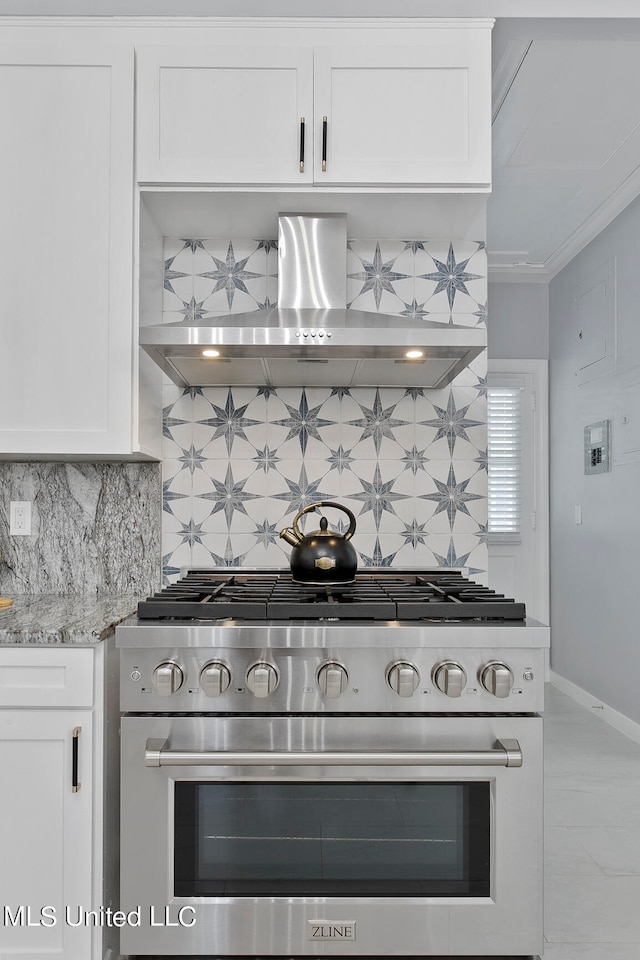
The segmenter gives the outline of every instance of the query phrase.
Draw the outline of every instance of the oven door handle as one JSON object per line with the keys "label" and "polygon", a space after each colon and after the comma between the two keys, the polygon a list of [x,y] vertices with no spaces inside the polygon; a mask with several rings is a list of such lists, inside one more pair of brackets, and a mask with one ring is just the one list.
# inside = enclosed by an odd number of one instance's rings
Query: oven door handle
{"label": "oven door handle", "polygon": [[478,750],[387,751],[325,751],[319,752],[277,751],[204,751],[170,750],[168,740],[151,738],[146,741],[145,765],[149,767],[172,766],[403,766],[492,766],[521,767],[523,762],[522,752],[517,739],[498,739],[493,749]]}

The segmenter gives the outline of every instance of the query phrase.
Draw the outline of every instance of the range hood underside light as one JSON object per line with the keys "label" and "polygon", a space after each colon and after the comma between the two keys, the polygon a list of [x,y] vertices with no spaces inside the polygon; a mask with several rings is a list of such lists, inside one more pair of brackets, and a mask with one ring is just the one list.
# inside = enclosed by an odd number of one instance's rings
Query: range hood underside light
{"label": "range hood underside light", "polygon": [[225,350],[220,347],[220,356],[215,359],[202,357],[202,347],[192,346],[180,349],[157,351],[150,345],[142,345],[173,382],[181,387],[196,386],[270,386],[275,388],[288,386],[403,387],[437,388],[447,384],[483,350],[484,346],[455,349],[440,347],[424,350],[422,358],[408,359],[404,356],[332,356],[333,349],[328,350],[329,356],[295,356],[296,350],[290,350],[279,356],[246,356],[224,356]]}

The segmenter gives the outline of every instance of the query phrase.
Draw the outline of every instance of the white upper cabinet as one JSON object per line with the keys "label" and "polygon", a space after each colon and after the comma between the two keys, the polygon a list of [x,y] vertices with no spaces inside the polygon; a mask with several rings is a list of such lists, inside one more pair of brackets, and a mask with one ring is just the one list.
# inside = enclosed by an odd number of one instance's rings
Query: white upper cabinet
{"label": "white upper cabinet", "polygon": [[437,45],[438,34],[425,36],[425,46],[374,48],[369,47],[316,49],[314,53],[316,142],[314,180],[316,184],[361,184],[452,187],[471,186],[488,189],[490,181],[490,136],[489,61],[482,56],[482,46],[469,42],[468,32],[459,36],[456,44]]}
{"label": "white upper cabinet", "polygon": [[491,114],[490,21],[419,21],[419,26],[334,29],[311,27],[289,35],[301,43],[283,45],[285,31],[265,30],[257,46],[255,28],[220,28],[211,31],[211,44],[141,47],[137,52],[138,180],[145,184],[302,186],[404,188],[431,190],[489,190],[491,165],[490,132]]}
{"label": "white upper cabinet", "polygon": [[0,175],[2,307],[0,313],[0,457],[114,456],[131,457],[141,452],[138,431],[138,361],[133,309],[134,192],[133,145],[134,45],[73,42],[73,32],[36,30],[37,42],[26,42],[24,29],[16,38],[9,27],[0,29],[0,126],[5,147],[0,154]]}
{"label": "white upper cabinet", "polygon": [[193,183],[256,183],[271,184],[310,183],[313,177],[313,163],[301,163],[301,129],[304,129],[304,152],[308,151],[307,135],[312,127],[313,97],[313,51],[295,48],[211,46],[192,48],[162,46],[138,49],[137,56],[138,179],[142,182]]}

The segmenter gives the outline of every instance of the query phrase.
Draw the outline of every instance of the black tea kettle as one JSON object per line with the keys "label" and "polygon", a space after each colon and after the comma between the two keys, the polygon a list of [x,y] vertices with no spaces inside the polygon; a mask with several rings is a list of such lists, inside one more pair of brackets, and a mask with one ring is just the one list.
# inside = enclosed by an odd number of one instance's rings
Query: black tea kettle
{"label": "black tea kettle", "polygon": [[[290,559],[290,566],[293,579],[298,582],[321,585],[346,583],[354,580],[358,562],[357,553],[350,541],[356,529],[356,518],[349,509],[335,502],[319,502],[307,506],[296,515],[292,526],[282,530],[278,535],[293,547]],[[306,536],[301,533],[298,522],[304,514],[322,507],[334,507],[346,513],[350,521],[350,527],[344,535],[328,529],[328,522],[324,516],[320,518],[320,529]]]}

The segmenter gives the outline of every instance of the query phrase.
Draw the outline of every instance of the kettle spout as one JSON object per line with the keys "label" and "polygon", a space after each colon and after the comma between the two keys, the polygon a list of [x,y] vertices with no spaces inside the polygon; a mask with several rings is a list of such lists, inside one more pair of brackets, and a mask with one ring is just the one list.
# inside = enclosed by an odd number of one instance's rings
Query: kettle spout
{"label": "kettle spout", "polygon": [[283,539],[293,547],[297,546],[301,543],[301,539],[296,533],[293,528],[289,527],[284,529],[279,533],[279,537]]}

